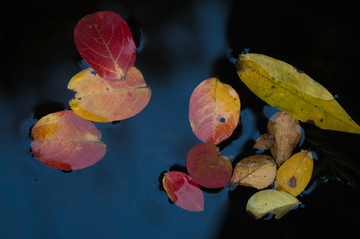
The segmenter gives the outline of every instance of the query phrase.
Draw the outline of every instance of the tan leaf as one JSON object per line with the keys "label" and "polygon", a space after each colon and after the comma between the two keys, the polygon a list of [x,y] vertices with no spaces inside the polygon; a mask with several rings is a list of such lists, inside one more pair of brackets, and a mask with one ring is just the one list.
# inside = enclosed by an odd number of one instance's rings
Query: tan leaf
{"label": "tan leaf", "polygon": [[229,189],[234,185],[238,185],[242,186],[253,187],[258,189],[262,189],[268,187],[274,180],[276,175],[277,167],[275,161],[270,156],[264,155],[252,155],[254,156],[247,157],[241,160],[236,166],[233,173],[230,184]]}
{"label": "tan leaf", "polygon": [[291,116],[284,112],[278,112],[269,119],[267,127],[268,133],[274,135],[275,140],[274,144],[270,149],[270,151],[279,166],[287,160],[291,155],[293,150],[299,142],[301,137],[301,128],[298,120],[297,120]]}
{"label": "tan leaf", "polygon": [[253,148],[255,149],[264,150],[268,149],[273,146],[274,142],[275,142],[274,137],[273,135],[269,134],[263,134],[259,136],[256,141]]}

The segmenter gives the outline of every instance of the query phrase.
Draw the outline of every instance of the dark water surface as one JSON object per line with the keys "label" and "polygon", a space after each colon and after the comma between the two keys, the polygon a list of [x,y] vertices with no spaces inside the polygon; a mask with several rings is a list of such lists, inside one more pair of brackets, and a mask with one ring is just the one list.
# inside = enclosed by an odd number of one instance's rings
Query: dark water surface
{"label": "dark water surface", "polygon": [[[231,60],[249,46],[252,53],[262,53],[285,61],[304,71],[333,93],[339,96],[338,101],[356,122],[360,124],[359,99],[359,32],[360,7],[358,1],[345,0],[332,3],[321,1],[264,1],[260,0],[236,1],[205,0],[189,1],[107,1],[29,1],[25,3],[8,2],[6,7],[1,6],[0,57],[1,75],[0,96],[0,124],[2,137],[0,143],[0,238],[175,238],[293,238],[337,236],[349,236],[357,230],[360,196],[348,182],[358,182],[359,175],[345,167],[341,176],[326,180],[326,171],[312,180],[317,182],[328,181],[309,194],[297,197],[305,206],[293,211],[278,221],[274,219],[253,221],[247,218],[245,208],[248,198],[257,190],[239,187],[233,191],[205,192],[205,211],[199,213],[189,212],[169,203],[166,193],[160,190],[159,176],[176,164],[184,167],[188,150],[200,142],[192,132],[188,119],[188,104],[192,91],[202,80],[219,75],[220,80],[233,86],[240,95],[243,125],[237,129],[233,138],[220,145],[223,155],[233,155],[234,162],[254,153],[250,150],[254,139],[266,130],[266,118],[263,114],[263,108],[266,104],[253,95],[239,79]],[[101,131],[108,150],[105,157],[93,166],[69,174],[45,166],[31,156],[29,130],[36,121],[33,117],[35,110],[47,105],[47,109],[55,110],[63,105],[68,109],[68,102],[75,94],[66,88],[71,77],[81,70],[80,57],[73,41],[73,30],[78,20],[87,14],[105,10],[110,10],[118,13],[128,22],[139,46],[135,65],[143,74],[152,91],[152,97],[147,107],[138,115],[115,124],[95,124]],[[320,132],[324,142],[336,145],[340,151],[358,161],[359,135],[319,130],[312,126],[302,124],[306,132]],[[304,145],[295,149],[317,149],[305,140]],[[315,166],[325,158],[320,154]],[[343,180],[350,175],[353,181]]]}

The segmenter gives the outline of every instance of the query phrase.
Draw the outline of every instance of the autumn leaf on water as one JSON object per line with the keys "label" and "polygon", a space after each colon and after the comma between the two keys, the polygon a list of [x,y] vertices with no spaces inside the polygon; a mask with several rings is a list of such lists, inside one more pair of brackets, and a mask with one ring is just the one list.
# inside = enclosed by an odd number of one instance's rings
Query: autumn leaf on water
{"label": "autumn leaf on water", "polygon": [[181,172],[175,171],[170,171],[164,175],[163,180],[163,185],[167,194],[172,201],[178,206],[186,210],[191,211],[198,212],[204,210],[204,196],[201,190],[197,184],[186,174]]}
{"label": "autumn leaf on water", "polygon": [[109,122],[121,120],[134,116],[144,109],[151,97],[151,92],[150,87],[146,85],[143,76],[139,70],[134,67],[132,67],[126,75],[124,81],[106,81],[94,72],[92,68],[86,69],[78,73],[72,78],[68,84],[68,89],[72,90],[76,92],[74,99],[70,100],[69,104],[72,110],[82,117],[89,120],[99,122]]}
{"label": "autumn leaf on water", "polygon": [[270,134],[261,134],[257,139],[253,147],[255,149],[264,150],[268,149],[274,145],[275,139],[274,141],[274,136]]}
{"label": "autumn leaf on water", "polygon": [[260,54],[240,54],[237,63],[237,71],[240,78],[253,93],[270,105],[278,109],[286,112],[293,117],[304,122],[313,122],[317,126],[323,129],[341,131],[360,134],[360,126],[354,122],[346,112],[326,89],[303,72],[299,72],[296,68],[282,61]]}
{"label": "autumn leaf on water", "polygon": [[91,166],[103,158],[106,152],[106,146],[101,140],[101,132],[97,129],[93,123],[82,118],[77,115],[72,111],[67,110],[49,114],[41,118],[34,126],[31,133],[34,140],[31,144],[31,148],[34,155],[39,161],[50,167],[63,170],[76,170]]}
{"label": "autumn leaf on water", "polygon": [[74,30],[74,38],[77,49],[85,61],[104,79],[114,81],[123,80],[128,70],[134,65],[136,56],[136,47],[132,35],[128,26],[124,20],[116,13],[109,11],[100,11],[83,17],[77,24]]}
{"label": "autumn leaf on water", "polygon": [[187,155],[186,162],[187,169],[193,181],[204,187],[209,188],[219,188],[223,187],[229,183],[232,173],[232,166],[231,162],[228,158],[224,156],[220,156],[220,151],[215,145],[207,143],[203,143],[195,146],[190,149]]}
{"label": "autumn leaf on water", "polygon": [[230,86],[221,82],[218,78],[209,78],[198,85],[193,92],[190,99],[189,110],[189,119],[191,127],[195,135],[203,142],[217,145],[229,137],[230,137],[239,122],[240,112],[240,100],[236,91]]}
{"label": "autumn leaf on water", "polygon": [[299,195],[307,186],[311,178],[313,170],[313,161],[311,153],[307,150],[304,150],[295,154],[288,159],[278,170],[276,177],[275,185],[275,189],[285,191],[295,196]]}
{"label": "autumn leaf on water", "polygon": [[246,210],[249,216],[253,217],[255,219],[259,219],[268,214],[272,212],[275,216],[275,219],[279,219],[289,212],[293,208],[301,203],[297,198],[290,194],[286,192],[272,189],[267,189],[258,192],[251,196],[247,203]]}
{"label": "autumn leaf on water", "polygon": [[291,155],[294,149],[297,145],[301,138],[301,127],[296,119],[284,112],[278,112],[271,116],[272,117],[268,120],[267,129],[269,134],[274,135],[274,140],[275,138],[274,144],[270,149],[270,151],[279,166],[287,160]]}
{"label": "autumn leaf on water", "polygon": [[259,189],[263,189],[271,185],[274,180],[276,175],[277,167],[275,161],[270,156],[258,154],[259,155],[255,155],[247,157],[238,162],[234,170],[229,187],[230,189],[234,185],[238,185],[242,186],[253,187]]}

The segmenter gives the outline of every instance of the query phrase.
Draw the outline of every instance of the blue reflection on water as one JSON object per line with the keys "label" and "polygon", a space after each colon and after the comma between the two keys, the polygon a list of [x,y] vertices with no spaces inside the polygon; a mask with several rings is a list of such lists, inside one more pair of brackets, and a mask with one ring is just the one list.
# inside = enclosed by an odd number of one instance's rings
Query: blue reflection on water
{"label": "blue reflection on water", "polygon": [[254,140],[254,135],[259,135],[259,131],[257,128],[257,122],[255,113],[249,108],[245,108],[245,109],[241,111],[240,120],[242,127],[241,137],[239,139],[235,140],[221,151],[221,155],[228,156],[226,155],[231,155],[235,157],[241,154],[245,145],[248,140]]}
{"label": "blue reflection on water", "polygon": [[270,119],[272,115],[273,115],[278,112],[279,112],[281,111],[277,109],[272,106],[268,105],[267,105],[263,107],[263,115],[268,119]]}
{"label": "blue reflection on water", "polygon": [[316,187],[317,183],[316,179],[312,184],[311,186],[304,190],[303,190],[301,194],[306,195],[312,192],[315,187]]}

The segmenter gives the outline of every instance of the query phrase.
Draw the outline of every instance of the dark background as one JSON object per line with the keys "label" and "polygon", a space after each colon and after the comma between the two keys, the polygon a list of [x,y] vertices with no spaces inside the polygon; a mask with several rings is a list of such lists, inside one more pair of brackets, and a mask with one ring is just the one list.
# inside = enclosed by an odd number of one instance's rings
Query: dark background
{"label": "dark background", "polygon": [[[253,0],[135,1],[54,1],[5,2],[0,8],[0,112],[0,238],[197,238],[260,238],[349,237],[358,231],[359,195],[346,181],[330,180],[309,194],[298,198],[306,206],[293,211],[278,221],[274,219],[253,221],[247,218],[245,208],[247,200],[257,190],[239,187],[233,191],[205,192],[205,211],[199,213],[189,212],[169,203],[166,193],[160,190],[159,176],[175,164],[184,166],[188,150],[200,142],[192,132],[188,119],[188,104],[192,91],[203,80],[216,76],[236,89],[241,98],[242,122],[249,123],[238,127],[235,137],[222,144],[222,155],[232,155],[235,161],[246,155],[254,154],[250,149],[255,138],[266,130],[266,118],[261,111],[266,104],[253,95],[239,79],[232,61],[248,46],[251,53],[262,53],[287,62],[304,71],[338,97],[338,101],[355,121],[360,123],[359,100],[359,30],[360,8],[358,0],[327,1]],[[82,68],[73,38],[73,30],[78,20],[87,14],[109,9],[121,15],[131,27],[138,49],[135,66],[142,72],[147,83],[152,88],[152,97],[147,107],[140,114],[116,124],[96,124],[103,134],[102,141],[107,144],[107,153],[103,159],[89,168],[66,173],[45,166],[32,157],[30,150],[31,139],[28,135],[30,127],[35,123],[34,114],[68,108],[68,102],[75,94],[66,88],[69,80]],[[358,159],[359,135],[328,131],[321,131],[322,136],[345,154]],[[306,132],[315,128],[303,124]],[[357,181],[359,176],[349,171],[353,178]]]}

